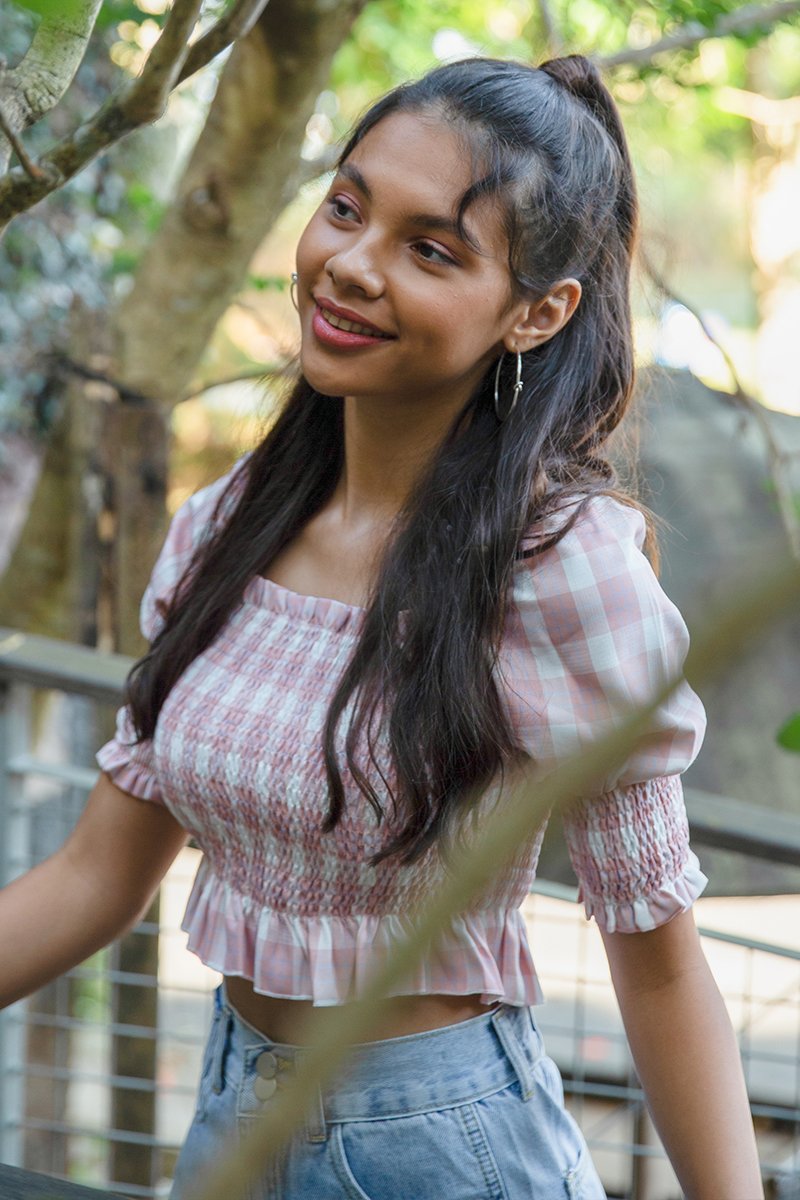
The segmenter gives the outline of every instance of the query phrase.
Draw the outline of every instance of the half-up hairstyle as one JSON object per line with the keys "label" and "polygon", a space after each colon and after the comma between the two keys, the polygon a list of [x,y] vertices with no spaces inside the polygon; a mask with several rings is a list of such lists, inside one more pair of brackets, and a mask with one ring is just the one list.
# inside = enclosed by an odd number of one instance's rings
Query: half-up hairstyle
{"label": "half-up hairstyle", "polygon": [[[597,493],[621,495],[605,444],[629,405],[634,379],[629,287],[638,220],[635,182],[619,114],[595,67],[584,57],[573,55],[534,66],[479,57],[444,65],[382,97],[359,121],[340,155],[341,164],[376,123],[396,112],[440,115],[463,133],[471,150],[475,178],[459,202],[458,221],[477,198],[490,194],[500,208],[506,232],[512,301],[543,298],[559,280],[574,276],[583,287],[575,314],[557,334],[523,355],[523,391],[507,420],[499,422],[493,406],[494,364],[456,418],[394,525],[353,654],[333,697],[323,735],[330,806],[322,831],[331,831],[341,818],[346,800],[335,735],[346,708],[352,713],[345,740],[347,768],[380,820],[385,815],[370,772],[373,767],[390,794],[396,831],[372,862],[397,854],[410,864],[453,828],[469,797],[493,781],[521,752],[495,682],[495,669],[504,628],[507,598],[518,559],[554,546]],[[167,611],[164,626],[128,679],[127,697],[139,739],[152,737],[164,698],[189,664],[211,643],[240,601],[247,582],[269,564],[331,496],[343,465],[343,398],[318,394],[301,375],[268,434],[247,460],[238,500],[193,557]],[[377,758],[378,738],[386,742],[391,758],[390,780]],[[547,535],[526,551],[522,540],[547,521]],[[556,516],[569,503],[569,517]]]}

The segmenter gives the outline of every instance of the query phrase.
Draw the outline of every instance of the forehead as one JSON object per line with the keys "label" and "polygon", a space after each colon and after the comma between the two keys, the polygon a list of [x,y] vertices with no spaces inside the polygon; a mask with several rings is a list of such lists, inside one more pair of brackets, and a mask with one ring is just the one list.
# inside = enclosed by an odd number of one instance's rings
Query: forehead
{"label": "forehead", "polygon": [[[481,165],[467,136],[434,111],[393,113],[379,121],[354,148],[346,162],[356,166],[368,185],[374,202],[388,207],[400,218],[424,213],[455,218],[462,195],[481,175]],[[464,213],[464,225],[469,232],[474,233],[484,253],[492,257],[502,254],[506,242],[501,201],[496,195],[488,195],[471,202]]]}

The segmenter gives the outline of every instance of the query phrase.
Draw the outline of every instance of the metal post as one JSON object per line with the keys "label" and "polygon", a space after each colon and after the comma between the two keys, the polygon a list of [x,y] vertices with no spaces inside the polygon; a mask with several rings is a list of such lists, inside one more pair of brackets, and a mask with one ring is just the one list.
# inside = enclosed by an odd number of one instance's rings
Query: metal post
{"label": "metal post", "polygon": [[[20,783],[12,768],[12,751],[21,752],[27,744],[29,689],[0,680],[0,887],[5,886],[21,873],[20,863],[24,853],[24,827],[19,811],[21,796]],[[22,1000],[0,1011],[0,1160],[10,1165],[21,1166],[23,1153],[22,1116],[24,1105],[24,1037],[26,1001]]]}

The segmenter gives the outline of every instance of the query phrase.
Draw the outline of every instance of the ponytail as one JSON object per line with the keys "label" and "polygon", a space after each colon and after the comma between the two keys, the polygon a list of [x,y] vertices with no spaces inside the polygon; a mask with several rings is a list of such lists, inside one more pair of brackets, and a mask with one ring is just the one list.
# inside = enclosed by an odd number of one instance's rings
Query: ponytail
{"label": "ponytail", "polygon": [[638,221],[638,205],[635,188],[633,167],[622,122],[616,102],[605,84],[595,63],[584,55],[573,54],[547,60],[537,68],[548,75],[575,98],[586,106],[612,140],[621,158],[623,167],[617,204],[617,215],[621,234],[629,250],[633,250]]}

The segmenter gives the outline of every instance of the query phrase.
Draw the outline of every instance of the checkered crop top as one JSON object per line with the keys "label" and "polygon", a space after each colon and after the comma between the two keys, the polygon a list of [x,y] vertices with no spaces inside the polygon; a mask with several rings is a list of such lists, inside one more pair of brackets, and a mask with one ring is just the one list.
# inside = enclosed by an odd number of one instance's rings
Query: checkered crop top
{"label": "checkered crop top", "polygon": [[[374,868],[367,861],[395,830],[387,791],[383,826],[343,765],[347,809],[339,825],[328,835],[318,830],[328,805],[320,736],[329,702],[358,637],[365,610],[330,598],[302,595],[255,575],[222,631],[185,671],[166,698],[152,739],[136,744],[127,707],[119,709],[116,736],[97,753],[97,761],[119,787],[142,800],[166,805],[204,852],[183,919],[190,949],[214,970],[251,979],[257,992],[332,1006],[356,994],[371,967],[407,928],[406,916],[444,877],[436,846],[410,867],[391,859]],[[610,729],[620,708],[645,700],[681,670],[689,642],[685,623],[663,591],[641,549],[646,526],[638,511],[606,496],[594,498],[570,532],[549,552],[518,561],[497,672],[498,685],[521,744],[544,775],[577,747],[586,747]],[[703,706],[685,681],[661,708],[628,760],[564,815],[565,835],[587,914],[610,931],[650,930],[689,907],[707,883],[690,845],[680,774],[696,757],[706,728]],[[407,980],[402,993],[480,994],[484,1003],[534,1004],[542,999],[520,909],[535,874],[543,829],[531,840],[528,857],[500,874],[478,905],[455,918],[435,952]],[[212,513],[222,490],[232,502],[243,479],[246,456],[227,474],[186,501],[175,514],[141,604],[141,630],[151,641],[160,628],[159,602],[169,597],[197,544],[209,533]],[[339,725],[341,765],[348,713]]]}

